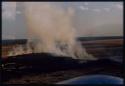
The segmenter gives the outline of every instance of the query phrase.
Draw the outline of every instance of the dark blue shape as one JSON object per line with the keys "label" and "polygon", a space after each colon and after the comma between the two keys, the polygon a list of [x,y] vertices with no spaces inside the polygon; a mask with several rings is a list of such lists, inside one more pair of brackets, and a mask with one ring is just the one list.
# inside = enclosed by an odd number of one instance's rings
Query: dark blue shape
{"label": "dark blue shape", "polygon": [[88,76],[83,76],[74,78],[69,80],[67,80],[57,83],[58,84],[123,84],[123,79],[118,77],[106,75],[86,75]]}

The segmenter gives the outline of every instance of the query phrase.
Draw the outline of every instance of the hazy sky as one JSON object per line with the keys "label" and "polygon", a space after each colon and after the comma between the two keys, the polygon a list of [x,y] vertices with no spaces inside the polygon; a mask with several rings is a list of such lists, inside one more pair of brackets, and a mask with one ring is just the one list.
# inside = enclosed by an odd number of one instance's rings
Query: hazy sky
{"label": "hazy sky", "polygon": [[[56,5],[58,8],[58,6],[64,9],[72,8],[74,10],[73,25],[77,32],[77,36],[122,36],[123,34],[123,3],[121,2],[49,2],[53,5]],[[2,5],[2,38],[5,39],[17,39],[26,38],[27,36],[27,34],[25,22],[23,11],[24,10],[23,6],[21,2],[15,3],[17,2],[3,2]]]}

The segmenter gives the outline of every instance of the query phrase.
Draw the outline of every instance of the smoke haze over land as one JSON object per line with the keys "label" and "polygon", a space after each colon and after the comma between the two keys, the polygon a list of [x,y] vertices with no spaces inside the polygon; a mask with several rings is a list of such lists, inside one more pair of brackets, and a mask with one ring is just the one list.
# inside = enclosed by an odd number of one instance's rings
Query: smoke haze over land
{"label": "smoke haze over land", "polygon": [[[86,52],[84,48],[77,42],[75,38],[76,38],[76,32],[72,24],[72,17],[74,14],[74,12],[72,8],[70,8],[66,10],[60,9],[62,8],[57,8],[54,6],[48,3],[27,2],[29,3],[24,3],[25,5],[25,14],[26,20],[28,27],[28,41],[27,48],[25,52],[36,53],[43,53],[41,52],[47,53],[51,53],[55,55],[60,55],[67,56],[75,58],[84,59],[94,59],[94,57],[93,57]],[[19,50],[22,47],[18,47],[18,51],[20,51],[24,53],[23,49]],[[13,51],[17,53],[17,50],[13,50]]]}

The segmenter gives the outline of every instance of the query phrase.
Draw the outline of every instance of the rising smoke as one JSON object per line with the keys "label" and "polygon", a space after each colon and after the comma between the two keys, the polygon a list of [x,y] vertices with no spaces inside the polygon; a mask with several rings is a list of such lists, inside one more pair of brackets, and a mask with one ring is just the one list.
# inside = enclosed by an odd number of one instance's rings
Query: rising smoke
{"label": "rising smoke", "polygon": [[[21,54],[28,53],[42,53],[42,52],[46,53],[50,53],[54,55],[70,56],[71,57],[75,59],[87,59],[92,60],[90,59],[95,59],[93,56],[89,55],[81,45],[77,42],[75,38],[76,36],[75,30],[72,24],[72,18],[74,14],[74,10],[71,8],[70,8],[66,10],[63,9],[46,2],[26,2],[24,3],[25,7],[25,16],[28,28],[28,42],[25,50],[24,47],[13,48],[15,49],[12,51],[16,52],[15,54],[17,55],[23,53]],[[17,53],[17,51],[19,51],[22,53]]]}

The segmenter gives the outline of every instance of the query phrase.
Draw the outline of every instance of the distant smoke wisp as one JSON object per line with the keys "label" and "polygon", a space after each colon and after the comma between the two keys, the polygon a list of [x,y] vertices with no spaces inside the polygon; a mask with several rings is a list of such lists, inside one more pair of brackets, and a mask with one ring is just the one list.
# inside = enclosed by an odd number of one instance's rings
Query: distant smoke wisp
{"label": "distant smoke wisp", "polygon": [[[95,59],[94,57],[88,54],[84,48],[77,42],[75,38],[76,36],[75,32],[76,32],[72,24],[72,19],[73,13],[74,15],[73,9],[67,9],[67,11],[64,10],[48,3],[44,2],[29,2],[27,3],[26,1],[25,6],[25,15],[28,27],[28,34],[29,36],[27,46],[25,50],[25,52],[23,52],[24,48],[25,47],[20,48],[22,53],[42,53],[43,52],[47,53],[51,53],[54,55],[70,56],[71,57],[75,59]],[[16,49],[15,52],[17,52]]]}

